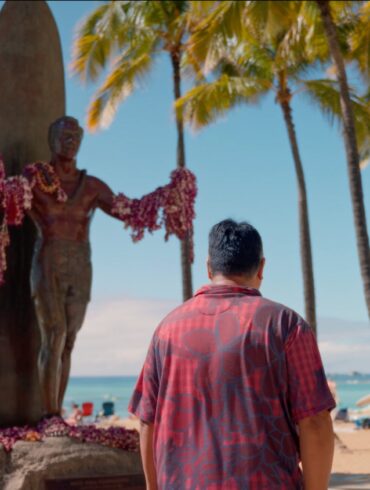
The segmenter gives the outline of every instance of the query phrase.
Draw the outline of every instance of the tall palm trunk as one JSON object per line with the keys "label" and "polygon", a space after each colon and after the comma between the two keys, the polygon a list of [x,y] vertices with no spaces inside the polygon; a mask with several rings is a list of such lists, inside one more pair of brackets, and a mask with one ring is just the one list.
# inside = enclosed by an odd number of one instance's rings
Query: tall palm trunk
{"label": "tall palm trunk", "polygon": [[354,219],[358,253],[367,309],[369,318],[370,318],[370,259],[369,238],[367,230],[366,217],[363,195],[362,182],[359,164],[359,157],[356,138],[354,119],[349,92],[345,67],[339,45],[337,35],[336,28],[331,15],[330,5],[329,1],[319,0],[317,3],[320,9],[326,35],[329,45],[331,56],[335,64],[340,90],[340,101],[343,120],[343,134],[345,145],[350,189]]}
{"label": "tall palm trunk", "polygon": [[298,189],[299,224],[300,232],[300,245],[304,293],[305,311],[306,319],[316,335],[317,331],[314,280],[312,255],[308,209],[307,196],[305,180],[303,168],[299,152],[296,134],[292,116],[292,110],[290,104],[291,95],[289,89],[281,79],[280,90],[277,99],[282,110],[287,130],[295,167]]}
{"label": "tall palm trunk", "polygon": [[[192,231],[188,231],[186,238],[180,241],[181,251],[182,286],[183,294],[183,300],[185,301],[192,297],[193,293],[192,281],[191,258],[191,237]],[[186,168],[184,137],[184,128],[182,118],[176,117],[177,132],[178,136],[177,149],[177,168]],[[173,70],[174,92],[175,101],[181,97],[181,83],[180,60],[180,54],[178,50],[171,53],[171,58]]]}

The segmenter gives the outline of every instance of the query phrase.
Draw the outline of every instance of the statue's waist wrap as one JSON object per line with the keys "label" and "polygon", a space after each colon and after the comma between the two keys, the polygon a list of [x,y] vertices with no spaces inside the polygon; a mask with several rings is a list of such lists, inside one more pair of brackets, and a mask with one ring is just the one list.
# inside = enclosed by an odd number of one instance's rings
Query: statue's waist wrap
{"label": "statue's waist wrap", "polygon": [[90,244],[86,242],[78,242],[70,240],[56,239],[50,239],[46,241],[38,239],[35,244],[31,273],[31,290],[33,296],[46,295],[52,295],[54,299],[66,303],[78,302],[81,303],[86,303],[90,301],[92,276],[91,255]]}

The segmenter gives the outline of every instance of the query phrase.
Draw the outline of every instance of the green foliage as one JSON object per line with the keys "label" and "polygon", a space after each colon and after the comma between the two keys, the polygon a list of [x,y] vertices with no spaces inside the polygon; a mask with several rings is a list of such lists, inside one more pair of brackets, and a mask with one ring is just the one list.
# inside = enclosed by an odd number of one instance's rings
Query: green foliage
{"label": "green foliage", "polygon": [[[204,74],[209,78],[190,91],[176,103],[177,112],[196,129],[214,121],[236,105],[243,103],[256,103],[270,90],[275,92],[277,101],[302,93],[321,110],[331,123],[335,120],[341,124],[341,111],[338,83],[330,79],[306,80],[306,76],[329,64],[329,51],[320,13],[316,2],[281,1],[218,1],[202,9],[203,19],[189,41],[190,50],[203,66]],[[355,60],[364,75],[368,69],[369,57],[369,22],[370,2],[345,2],[332,2],[334,18],[338,24],[340,45],[348,60]],[[356,134],[362,157],[369,155],[369,103],[352,91],[352,101],[356,122]]]}
{"label": "green foliage", "polygon": [[195,60],[190,53],[186,53],[186,39],[196,20],[196,15],[192,9],[192,2],[181,0],[171,1],[128,0],[124,1],[111,1],[100,6],[89,15],[79,27],[74,45],[72,71],[84,81],[96,81],[103,72],[108,69],[108,74],[95,95],[88,111],[88,127],[92,130],[109,125],[119,106],[132,92],[151,69],[158,53],[165,51],[181,60],[186,55],[187,62],[194,65],[194,71],[197,72]]}

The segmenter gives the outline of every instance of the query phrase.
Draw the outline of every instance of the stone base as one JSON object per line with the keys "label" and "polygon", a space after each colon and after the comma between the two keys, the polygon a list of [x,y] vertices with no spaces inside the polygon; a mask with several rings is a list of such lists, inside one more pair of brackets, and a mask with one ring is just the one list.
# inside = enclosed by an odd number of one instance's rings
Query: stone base
{"label": "stone base", "polygon": [[142,474],[140,454],[89,443],[82,443],[66,437],[51,437],[42,442],[26,442],[20,441],[15,444],[12,452],[6,453],[0,449],[0,488],[6,490],[45,490],[44,479],[113,476],[119,475]]}

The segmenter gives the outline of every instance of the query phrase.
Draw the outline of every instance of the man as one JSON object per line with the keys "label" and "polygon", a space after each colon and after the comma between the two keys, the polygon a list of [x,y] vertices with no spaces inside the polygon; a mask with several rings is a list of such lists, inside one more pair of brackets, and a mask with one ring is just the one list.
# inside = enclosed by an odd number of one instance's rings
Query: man
{"label": "man", "polygon": [[58,202],[55,195],[52,176],[47,174],[39,176],[39,185],[33,188],[32,208],[29,213],[39,231],[35,247],[31,275],[31,287],[41,334],[41,350],[39,360],[39,372],[44,408],[46,416],[60,415],[62,403],[70,372],[71,356],[77,333],[82,325],[90,297],[91,283],[91,270],[89,236],[90,223],[96,208],[100,208],[106,213],[113,216],[111,211],[114,195],[106,184],[76,167],[76,157],[83,135],[83,131],[77,120],[71,117],[62,117],[51,124],[49,131],[49,143],[52,155],[50,163],[68,199],[64,203]]}
{"label": "man", "polygon": [[[141,452],[148,490],[220,490],[294,490],[326,490],[333,457],[333,432],[329,411],[336,405],[329,390],[315,339],[311,329],[298,314],[286,307],[263,298],[259,292],[265,263],[260,235],[250,224],[225,220],[214,226],[209,235],[208,273],[212,283],[202,288],[188,301],[169,314],[155,331],[144,366],[128,409],[141,419]],[[301,458],[303,469],[303,477],[299,465]]]}

